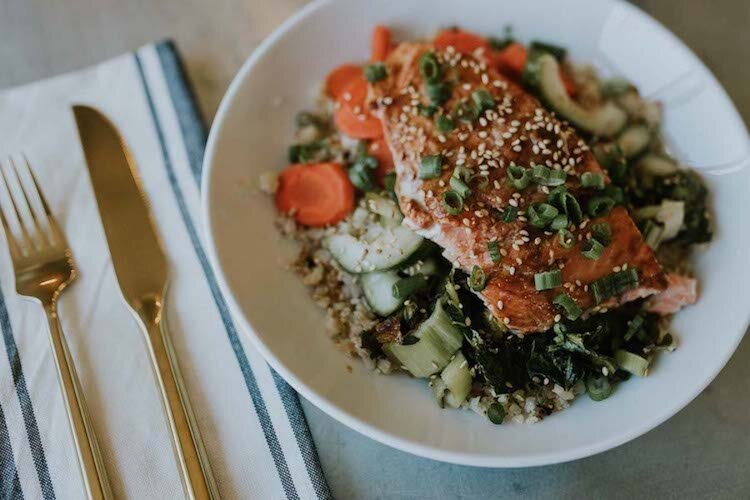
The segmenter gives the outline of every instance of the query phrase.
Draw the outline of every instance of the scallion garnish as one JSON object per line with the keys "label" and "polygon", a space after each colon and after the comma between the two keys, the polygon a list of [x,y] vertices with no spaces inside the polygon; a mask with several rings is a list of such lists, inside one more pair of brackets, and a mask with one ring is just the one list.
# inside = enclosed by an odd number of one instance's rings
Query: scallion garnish
{"label": "scallion garnish", "polygon": [[453,110],[452,115],[454,119],[468,123],[474,122],[479,116],[479,113],[476,107],[464,99],[455,104]]}
{"label": "scallion garnish", "polygon": [[624,292],[638,286],[639,282],[638,274],[636,268],[630,268],[624,271],[615,272],[604,276],[591,283],[589,288],[593,293],[596,303],[599,304],[608,298],[621,295]]}
{"label": "scallion garnish", "polygon": [[429,51],[422,54],[419,61],[419,65],[420,73],[427,83],[437,83],[440,79],[442,75],[442,69],[434,53]]}
{"label": "scallion garnish", "polygon": [[506,173],[510,184],[513,188],[518,189],[522,189],[526,188],[529,184],[531,180],[531,174],[528,169],[516,165],[512,165],[507,168]]}
{"label": "scallion garnish", "polygon": [[554,218],[550,224],[550,228],[553,230],[559,230],[567,228],[569,224],[569,220],[567,214],[559,214]]}
{"label": "scallion garnish", "polygon": [[558,231],[558,236],[560,245],[565,249],[569,249],[574,246],[576,241],[574,236],[570,230],[566,229],[562,229]]}
{"label": "scallion garnish", "polygon": [[624,336],[624,340],[627,342],[640,330],[646,320],[641,315],[637,315],[629,322],[628,327]]}
{"label": "scallion garnish", "polygon": [[440,176],[442,164],[442,155],[428,155],[421,158],[418,174],[420,179],[433,179]]}
{"label": "scallion garnish", "polygon": [[375,187],[375,181],[374,181],[372,169],[368,168],[362,163],[358,162],[349,167],[348,174],[349,178],[354,186],[363,191],[366,192],[372,191]]}
{"label": "scallion garnish", "polygon": [[518,211],[517,207],[511,206],[509,205],[502,211],[501,216],[501,220],[504,222],[512,222],[516,220],[518,215]]}
{"label": "scallion garnish", "polygon": [[587,393],[592,401],[601,401],[608,398],[611,395],[613,388],[607,377],[591,375],[587,378],[585,382]]}
{"label": "scallion garnish", "polygon": [[587,258],[592,260],[596,260],[600,258],[603,251],[604,247],[595,237],[585,242],[581,250],[582,254]]}
{"label": "scallion garnish", "polygon": [[501,258],[501,254],[500,254],[497,240],[492,240],[488,242],[488,250],[490,257],[493,262],[498,262]]}
{"label": "scallion garnish", "polygon": [[385,66],[381,61],[376,63],[368,64],[364,69],[364,76],[367,81],[372,83],[379,81],[383,79],[387,76],[387,70]]}
{"label": "scallion garnish", "polygon": [[591,225],[591,231],[594,236],[600,243],[606,247],[611,243],[612,231],[611,227],[608,223],[604,221],[600,221]]}
{"label": "scallion garnish", "polygon": [[553,300],[553,304],[561,307],[564,311],[566,318],[572,321],[578,319],[581,315],[583,311],[577,304],[568,294],[564,293],[559,293]]}
{"label": "scallion garnish", "polygon": [[565,186],[559,186],[550,192],[547,198],[548,202],[560,210],[560,212],[565,213],[573,224],[579,224],[583,218],[583,214],[580,206],[576,198],[569,192]]}
{"label": "scallion garnish", "polygon": [[456,192],[462,199],[466,199],[471,193],[471,191],[469,187],[461,178],[454,175],[455,176],[451,176],[449,183],[452,190]]}
{"label": "scallion garnish", "polygon": [[427,83],[425,86],[425,93],[426,95],[434,105],[438,106],[444,103],[450,98],[452,90],[450,85],[445,82],[441,82],[437,83]]}
{"label": "scallion garnish", "polygon": [[639,355],[623,350],[617,350],[615,353],[615,359],[620,369],[637,376],[644,376],[648,373],[649,360]]}
{"label": "scallion garnish", "polygon": [[471,97],[473,101],[478,114],[480,114],[486,110],[491,109],[495,106],[495,102],[490,92],[485,89],[478,89],[472,92]]}
{"label": "scallion garnish", "polygon": [[532,179],[538,184],[548,186],[558,186],[564,184],[567,174],[562,170],[554,170],[542,165],[535,165],[532,170]]}
{"label": "scallion garnish", "polygon": [[438,108],[435,106],[431,104],[427,105],[420,103],[417,107],[421,115],[428,117],[432,117],[436,113]]}
{"label": "scallion garnish", "polygon": [[584,172],[581,176],[581,184],[583,188],[604,189],[604,179],[602,175],[598,173],[590,172]]}
{"label": "scallion garnish", "polygon": [[554,269],[554,270],[536,273],[534,277],[536,291],[540,291],[557,288],[562,285],[562,275],[560,269]]}
{"label": "scallion garnish", "polygon": [[587,205],[587,211],[590,216],[594,218],[600,217],[605,215],[609,213],[615,205],[615,200],[609,197],[605,196],[597,196],[590,199]]}
{"label": "scallion garnish", "polygon": [[454,122],[451,118],[443,114],[442,114],[437,117],[435,121],[436,127],[438,131],[444,133],[448,133],[454,130],[455,126]]}
{"label": "scallion garnish", "polygon": [[420,273],[412,276],[399,279],[393,286],[392,291],[393,297],[397,299],[403,299],[407,298],[416,292],[426,287],[427,283],[426,277]]}
{"label": "scallion garnish", "polygon": [[655,250],[660,246],[664,232],[664,226],[648,218],[643,224],[642,232],[644,240],[648,246]]}
{"label": "scallion garnish", "polygon": [[546,203],[538,203],[533,203],[527,208],[526,213],[530,223],[537,228],[544,228],[552,222],[559,213],[558,209],[551,205]]}
{"label": "scallion garnish", "polygon": [[486,283],[486,277],[485,273],[481,267],[475,265],[472,269],[471,273],[467,282],[470,289],[476,292],[480,292],[485,289]]}
{"label": "scallion garnish", "polygon": [[442,206],[449,214],[454,215],[458,215],[462,212],[464,200],[459,194],[452,190],[448,190],[443,193],[442,198]]}

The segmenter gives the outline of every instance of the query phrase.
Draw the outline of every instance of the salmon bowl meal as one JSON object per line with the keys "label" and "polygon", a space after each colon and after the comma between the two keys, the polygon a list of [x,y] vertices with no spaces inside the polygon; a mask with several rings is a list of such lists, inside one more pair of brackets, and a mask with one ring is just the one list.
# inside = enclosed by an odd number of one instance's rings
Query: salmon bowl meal
{"label": "salmon bowl meal", "polygon": [[642,96],[634,85],[620,77],[603,78],[585,61],[574,60],[554,39],[519,43],[511,28],[494,37],[455,27],[439,29],[428,39],[395,39],[387,26],[373,28],[369,62],[339,61],[324,80],[317,107],[298,112],[286,168],[262,174],[259,182],[276,204],[278,231],[298,244],[298,254],[289,266],[309,288],[313,300],[325,310],[330,337],[347,353],[380,374],[401,373],[424,381],[424,391],[432,390],[437,407],[472,409],[493,423],[534,422],[569,407],[577,395],[600,401],[616,397],[619,384],[639,384],[661,356],[679,356],[678,337],[670,332],[671,316],[699,300],[699,285],[691,266],[691,255],[713,238],[707,189],[699,173],[671,158],[662,135],[662,107]]}

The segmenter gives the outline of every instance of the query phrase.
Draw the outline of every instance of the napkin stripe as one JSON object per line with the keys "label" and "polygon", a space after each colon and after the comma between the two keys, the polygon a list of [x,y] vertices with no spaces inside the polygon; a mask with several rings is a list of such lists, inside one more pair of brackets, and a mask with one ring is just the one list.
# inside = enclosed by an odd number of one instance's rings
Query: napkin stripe
{"label": "napkin stripe", "polygon": [[0,404],[0,496],[4,499],[23,499],[23,496],[14,458],[10,438],[4,412]]}
{"label": "napkin stripe", "polygon": [[14,337],[13,332],[4,297],[0,290],[0,324],[17,396],[19,401],[33,459],[43,496],[47,500],[56,499],[41,438],[33,406],[26,384],[19,353]]}
{"label": "napkin stripe", "polygon": [[[171,40],[157,43],[155,47],[178,123],[191,169],[199,189],[201,185],[202,166],[206,142],[206,128],[182,62],[178,49]],[[271,368],[272,376],[289,421],[309,477],[319,499],[327,499],[332,497],[320,463],[314,442],[310,434],[308,424],[297,393]],[[239,344],[241,352],[237,354],[239,365],[249,365],[243,349]]]}
{"label": "napkin stripe", "polygon": [[222,319],[233,350],[237,358],[266,440],[287,498],[292,499],[300,499],[290,473],[284,454],[277,437],[264,400],[257,385],[257,381],[244,353],[226,305],[214,277],[206,255],[202,248],[196,229],[177,181],[170,157],[167,149],[161,124],[156,111],[151,92],[148,86],[140,56],[136,52],[135,61],[154,125],[156,130],[168,178],[193,247],[206,277],[213,297]]}

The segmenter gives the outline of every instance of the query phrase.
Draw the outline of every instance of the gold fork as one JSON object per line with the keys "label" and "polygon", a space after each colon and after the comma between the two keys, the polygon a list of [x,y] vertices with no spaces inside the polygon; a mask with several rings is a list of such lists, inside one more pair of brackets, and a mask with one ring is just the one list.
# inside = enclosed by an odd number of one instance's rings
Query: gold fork
{"label": "gold fork", "polygon": [[[57,301],[61,292],[76,278],[77,272],[72,257],[72,253],[50,209],[25,156],[22,156],[27,174],[25,183],[12,157],[8,158],[9,169],[15,178],[16,190],[12,186],[0,161],[0,182],[4,187],[0,194],[0,199],[7,196],[9,208],[4,211],[0,203],[0,214],[14,267],[17,293],[28,298],[36,299],[42,304],[48,320],[51,345],[55,360],[65,405],[67,411],[88,497],[92,499],[110,499],[112,495],[102,457],[86,407],[79,380],[65,339],[57,312]],[[11,224],[17,229],[14,235]]]}

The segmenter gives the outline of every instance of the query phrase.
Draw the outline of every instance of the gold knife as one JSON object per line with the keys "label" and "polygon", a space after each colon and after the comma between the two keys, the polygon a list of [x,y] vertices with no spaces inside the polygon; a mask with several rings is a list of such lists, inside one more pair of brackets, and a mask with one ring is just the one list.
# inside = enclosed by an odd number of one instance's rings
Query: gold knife
{"label": "gold knife", "polygon": [[76,104],[73,110],[117,279],[124,297],[142,324],[145,337],[165,407],[174,449],[186,496],[191,499],[219,498],[207,457],[179,370],[173,347],[164,324],[163,310],[168,277],[168,264],[155,229],[138,171],[129,150],[114,125],[96,109]]}

